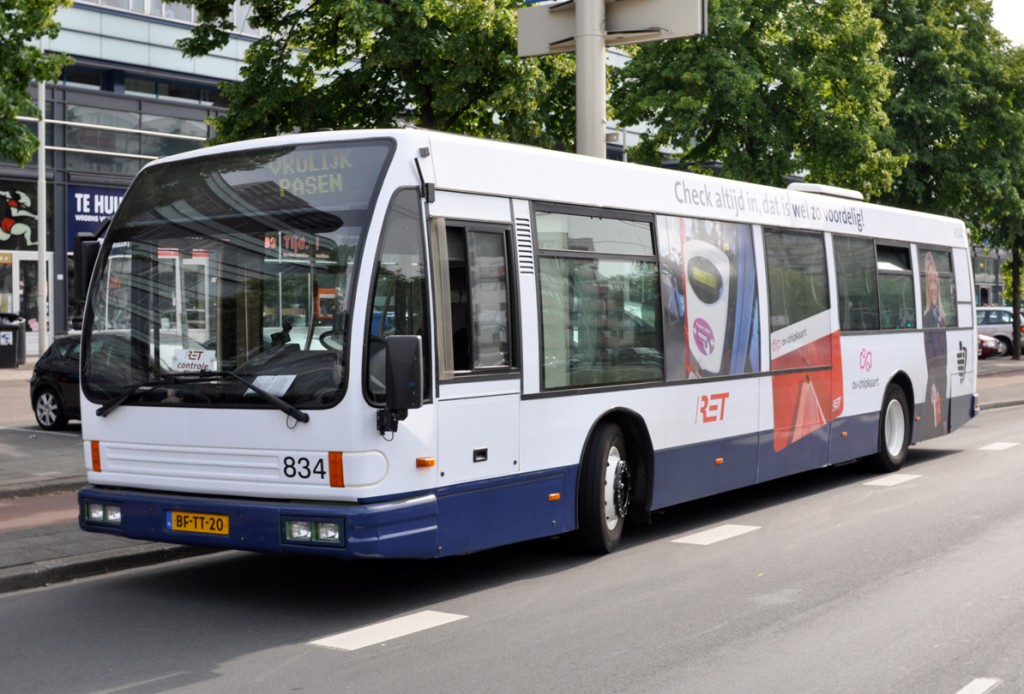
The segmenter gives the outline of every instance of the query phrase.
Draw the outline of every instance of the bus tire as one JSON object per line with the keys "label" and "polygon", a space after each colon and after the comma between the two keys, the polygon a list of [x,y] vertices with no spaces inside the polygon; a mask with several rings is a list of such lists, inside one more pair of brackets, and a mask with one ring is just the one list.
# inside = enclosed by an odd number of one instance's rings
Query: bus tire
{"label": "bus tire", "polygon": [[879,450],[874,459],[875,467],[882,472],[893,472],[899,470],[907,455],[911,433],[911,416],[906,396],[900,385],[890,384],[885,391],[879,422]]}
{"label": "bus tire", "polygon": [[618,545],[621,539],[628,509],[631,492],[631,475],[627,462],[625,440],[619,426],[611,423],[602,423],[592,434],[583,459],[580,477],[578,515],[580,548],[589,553],[604,554],[612,552]]}

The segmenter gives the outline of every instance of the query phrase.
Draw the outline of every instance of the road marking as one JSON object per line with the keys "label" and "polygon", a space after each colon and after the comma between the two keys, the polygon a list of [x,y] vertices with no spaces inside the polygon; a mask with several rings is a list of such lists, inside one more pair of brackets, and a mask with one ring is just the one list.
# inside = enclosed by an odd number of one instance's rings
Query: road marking
{"label": "road marking", "polygon": [[957,694],[985,694],[991,691],[1001,684],[1002,680],[995,678],[979,678],[974,680],[967,686],[957,692]]}
{"label": "road marking", "polygon": [[1017,442],[995,442],[982,447],[978,450],[985,451],[1003,451],[1021,445]]}
{"label": "road marking", "polygon": [[895,474],[891,473],[864,483],[867,486],[877,486],[888,487],[895,486],[918,478],[922,475],[902,474]]}
{"label": "road marking", "polygon": [[349,651],[357,650],[372,645],[378,644],[466,618],[466,616],[433,611],[429,610],[345,632],[309,642],[314,645]]}
{"label": "road marking", "polygon": [[727,524],[721,526],[673,540],[673,543],[700,545],[706,546],[742,535],[760,529],[760,526],[754,526]]}

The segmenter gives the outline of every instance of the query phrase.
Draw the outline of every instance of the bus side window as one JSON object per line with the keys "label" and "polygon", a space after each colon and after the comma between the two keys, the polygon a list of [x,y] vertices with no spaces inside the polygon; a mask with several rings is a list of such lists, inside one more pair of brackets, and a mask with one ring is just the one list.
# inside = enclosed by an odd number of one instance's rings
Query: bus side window
{"label": "bus side window", "polygon": [[451,322],[449,326],[452,349],[452,367],[455,373],[512,367],[511,346],[509,336],[509,310],[508,263],[504,230],[488,230],[451,227],[446,230],[448,263],[449,303]]}
{"label": "bus side window", "polygon": [[448,228],[447,232],[448,254],[449,263],[448,270],[450,295],[452,348],[453,366],[455,371],[469,371],[472,367],[470,329],[469,272],[466,249],[466,232],[461,229]]}
{"label": "bus side window", "polygon": [[915,329],[917,325],[910,254],[909,248],[902,246],[894,246],[877,244],[877,259],[881,323],[881,329],[886,330]]}
{"label": "bus side window", "polygon": [[880,326],[877,265],[874,242],[870,239],[851,237],[835,236],[833,241],[839,304],[840,326],[844,332],[878,330]]}

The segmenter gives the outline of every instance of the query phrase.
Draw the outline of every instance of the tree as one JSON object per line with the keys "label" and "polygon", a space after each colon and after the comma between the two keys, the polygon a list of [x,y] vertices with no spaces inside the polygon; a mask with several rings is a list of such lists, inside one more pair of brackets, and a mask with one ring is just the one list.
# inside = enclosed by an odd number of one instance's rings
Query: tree
{"label": "tree", "polygon": [[[221,85],[230,107],[226,116],[214,120],[220,141],[300,130],[392,126],[399,120],[425,127],[549,146],[561,142],[570,148],[574,138],[574,88],[572,59],[564,56],[525,60],[517,57],[516,0],[251,0],[251,25],[267,32],[248,49],[241,82]],[[190,38],[179,43],[186,56],[204,55],[226,43],[231,0],[190,0],[201,20]]]}
{"label": "tree", "polygon": [[891,190],[880,198],[888,204],[964,218],[975,230],[992,221],[993,208],[1020,204],[1002,199],[1012,192],[1004,185],[1013,159],[1017,158],[1021,135],[1021,103],[1014,104],[1013,91],[1019,91],[1008,72],[1010,55],[1005,40],[993,27],[990,0],[873,0],[873,15],[883,22],[889,35],[881,55],[894,74],[885,107],[892,125],[889,147],[907,158],[907,166]]}
{"label": "tree", "polygon": [[808,180],[855,188],[873,196],[890,189],[905,160],[878,143],[887,138],[889,123],[882,105],[887,96],[890,71],[878,58],[885,35],[864,0],[709,0],[710,28],[706,37],[640,45],[626,67],[612,71],[614,86],[611,101],[615,117],[628,126],[647,122],[652,128],[630,157],[657,164],[665,147],[676,151],[683,162],[721,161],[723,176],[779,186],[788,174],[805,173]]}
{"label": "tree", "polygon": [[17,120],[18,116],[38,117],[39,113],[27,90],[32,82],[56,80],[64,66],[71,61],[63,55],[44,53],[37,44],[42,37],[54,38],[59,31],[59,25],[53,20],[57,7],[70,5],[70,0],[6,0],[0,12],[0,73],[0,125],[0,159],[12,160],[22,166],[27,165],[38,147],[38,140],[33,132]]}
{"label": "tree", "polygon": [[968,134],[983,140],[973,148],[979,159],[962,163],[977,179],[977,186],[969,191],[962,203],[968,216],[976,215],[975,238],[993,246],[1010,249],[1012,261],[1010,282],[1013,323],[1013,358],[1021,359],[1021,336],[1020,313],[1022,293],[1021,276],[1024,253],[1024,48],[1010,48],[1002,43],[997,51],[996,69],[989,73],[989,98],[972,113],[973,123],[982,131],[976,135],[973,127]]}
{"label": "tree", "polygon": [[[1013,304],[1019,307],[1021,255],[1024,251],[1024,50],[1009,47],[1007,40],[993,28],[990,0],[873,0],[873,12],[885,25],[890,36],[883,50],[884,59],[894,70],[891,94],[885,105],[892,124],[892,148],[907,158],[909,164],[891,191],[880,198],[886,203],[965,219],[975,240],[1011,251]],[[1020,356],[1020,325],[1014,325],[1014,355]]]}

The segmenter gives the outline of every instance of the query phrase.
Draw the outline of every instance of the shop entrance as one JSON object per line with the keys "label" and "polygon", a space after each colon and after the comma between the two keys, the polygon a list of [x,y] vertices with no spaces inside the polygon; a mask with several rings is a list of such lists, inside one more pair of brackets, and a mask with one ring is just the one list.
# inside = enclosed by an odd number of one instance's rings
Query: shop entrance
{"label": "shop entrance", "polygon": [[[39,315],[37,296],[38,266],[38,252],[0,252],[0,312],[16,314],[26,319],[26,355],[37,356],[39,352]],[[48,295],[52,304],[54,287],[52,255],[47,260],[48,272]]]}

